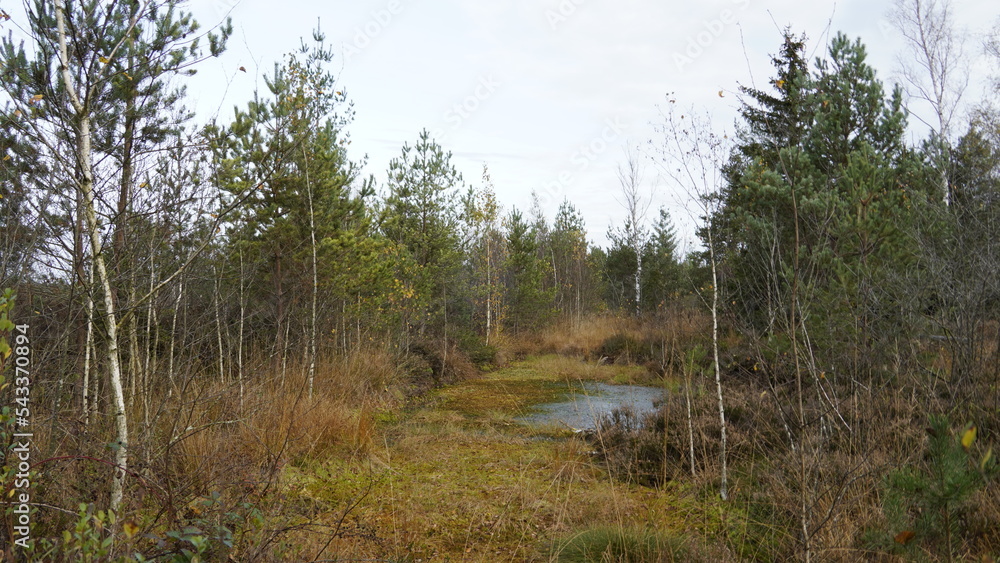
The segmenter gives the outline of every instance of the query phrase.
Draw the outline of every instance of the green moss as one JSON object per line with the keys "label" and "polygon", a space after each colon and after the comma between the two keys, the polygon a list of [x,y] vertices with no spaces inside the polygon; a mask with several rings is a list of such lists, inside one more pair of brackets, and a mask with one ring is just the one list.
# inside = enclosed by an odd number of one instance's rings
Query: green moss
{"label": "green moss", "polygon": [[561,399],[582,379],[607,380],[624,369],[620,366],[598,366],[547,355],[434,391],[422,406],[395,415],[376,415],[382,437],[375,439],[366,456],[340,456],[312,464],[308,470],[289,469],[285,481],[294,493],[290,503],[321,521],[337,522],[346,506],[354,506],[350,517],[379,531],[383,547],[362,543],[339,546],[341,552],[412,559],[545,561],[554,537],[566,537],[567,531],[619,522],[638,531],[654,526],[686,526],[676,515],[674,492],[624,486],[609,479],[602,465],[590,454],[591,446],[564,428],[545,427],[530,428],[514,420],[536,405]]}
{"label": "green moss", "polygon": [[682,538],[655,530],[630,528],[596,527],[576,533],[556,545],[552,554],[561,562],[597,562],[612,561],[624,563],[691,561],[692,555]]}

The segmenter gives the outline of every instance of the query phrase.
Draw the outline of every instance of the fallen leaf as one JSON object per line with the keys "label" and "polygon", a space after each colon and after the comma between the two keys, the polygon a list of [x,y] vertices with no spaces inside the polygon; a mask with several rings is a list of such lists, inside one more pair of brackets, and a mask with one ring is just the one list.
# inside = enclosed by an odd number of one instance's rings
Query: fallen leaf
{"label": "fallen leaf", "polygon": [[908,544],[915,536],[915,532],[910,530],[906,530],[901,532],[895,536],[894,541],[899,544],[904,545]]}

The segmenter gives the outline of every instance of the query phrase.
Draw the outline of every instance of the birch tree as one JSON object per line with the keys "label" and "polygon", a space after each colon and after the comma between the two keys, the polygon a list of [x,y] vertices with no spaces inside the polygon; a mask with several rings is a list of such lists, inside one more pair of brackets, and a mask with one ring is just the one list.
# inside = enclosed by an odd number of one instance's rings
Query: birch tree
{"label": "birch tree", "polygon": [[[66,25],[66,15],[63,0],[55,0],[55,11],[61,80],[73,112],[76,166],[78,171],[77,186],[83,198],[84,212],[94,265],[101,285],[107,334],[108,376],[112,391],[116,434],[115,470],[112,484],[110,505],[111,511],[118,511],[123,499],[125,477],[128,465],[128,438],[129,432],[118,349],[117,320],[115,298],[103,252],[101,236],[103,229],[98,219],[94,193],[94,166],[92,158],[92,99],[96,89],[94,84],[78,84],[71,72]],[[129,30],[135,26],[139,18],[138,12],[129,19]],[[112,55],[121,44],[112,47]],[[93,79],[101,78],[99,70]]]}
{"label": "birch tree", "polygon": [[486,346],[490,344],[491,339],[502,323],[504,309],[502,299],[501,268],[506,250],[506,246],[500,228],[500,206],[496,198],[494,186],[487,165],[483,166],[483,187],[478,189],[471,188],[462,199],[463,210],[462,217],[464,228],[464,244],[469,267],[471,271],[474,298],[481,303]]}
{"label": "birch tree", "polygon": [[644,249],[648,238],[648,233],[645,225],[646,215],[651,202],[650,198],[642,193],[643,172],[638,153],[629,145],[625,150],[625,163],[619,165],[616,172],[621,189],[621,199],[619,203],[626,210],[626,220],[618,236],[635,255],[635,270],[633,276],[634,297],[635,303],[634,314],[637,318],[641,315],[642,299],[643,260]]}
{"label": "birch tree", "polygon": [[955,25],[951,0],[894,0],[889,15],[891,23],[901,32],[906,44],[906,51],[898,57],[897,62],[909,99],[929,104],[933,114],[932,120],[921,119],[919,111],[911,113],[934,131],[931,140],[939,173],[943,200],[947,205],[952,199],[949,178],[952,126],[958,114],[961,100],[968,85],[970,73],[968,60],[965,54],[965,34]]}
{"label": "birch tree", "polygon": [[[25,6],[32,49],[8,37],[0,43],[4,64],[0,72],[0,83],[10,98],[8,125],[33,146],[40,161],[48,163],[47,179],[33,185],[40,192],[47,186],[71,185],[76,195],[75,202],[54,190],[52,196],[68,200],[64,208],[78,207],[77,231],[81,236],[72,244],[78,284],[84,282],[83,234],[88,240],[90,262],[101,307],[95,308],[105,332],[108,377],[116,437],[114,444],[115,471],[111,489],[111,509],[118,510],[124,498],[124,481],[129,459],[129,427],[125,405],[121,343],[119,335],[123,307],[135,311],[142,299],[129,292],[122,292],[122,284],[110,264],[116,252],[103,241],[109,232],[121,232],[118,214],[106,224],[108,194],[118,190],[118,201],[127,207],[133,198],[134,158],[140,143],[157,144],[166,125],[163,116],[180,95],[168,94],[165,77],[201,59],[197,23],[176,9],[180,2],[173,0],[102,3],[95,1],[69,4],[62,0],[53,3],[39,2]],[[209,35],[210,56],[221,52],[228,29],[225,25],[220,36]],[[129,131],[122,132],[113,125],[128,112]],[[117,152],[119,166],[111,165],[106,157]],[[137,345],[132,348],[133,361],[138,359]],[[137,127],[145,118],[149,127]],[[125,306],[123,299],[134,300]]]}
{"label": "birch tree", "polygon": [[674,99],[669,97],[666,110],[661,111],[663,120],[657,127],[657,132],[663,136],[661,143],[657,148],[655,162],[660,173],[687,196],[687,201],[695,208],[690,212],[702,222],[699,232],[708,254],[711,273],[711,285],[707,288],[699,288],[699,293],[707,304],[712,316],[712,359],[715,381],[721,440],[719,456],[720,462],[720,498],[728,500],[727,448],[727,426],[719,354],[719,322],[720,292],[719,257],[717,253],[717,236],[711,218],[717,211],[721,200],[719,196],[724,181],[723,169],[730,153],[729,137],[713,132],[709,115],[686,114],[678,110]]}

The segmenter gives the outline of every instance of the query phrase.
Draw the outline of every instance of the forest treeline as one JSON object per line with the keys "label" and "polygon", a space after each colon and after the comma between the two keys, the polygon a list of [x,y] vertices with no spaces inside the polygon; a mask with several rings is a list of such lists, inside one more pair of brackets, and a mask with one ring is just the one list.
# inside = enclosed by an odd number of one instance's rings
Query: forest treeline
{"label": "forest treeline", "polygon": [[[705,422],[713,449],[721,429],[722,495],[726,499],[726,427],[731,426],[733,478],[747,490],[766,486],[740,473],[761,450],[774,461],[771,486],[793,496],[761,508],[788,537],[768,536],[749,557],[838,557],[833,550],[861,545],[866,530],[842,530],[834,525],[887,489],[880,476],[921,458],[930,415],[976,425],[980,439],[954,454],[951,471],[976,466],[960,495],[895,512],[896,533],[912,530],[917,539],[865,545],[904,556],[916,549],[944,557],[997,553],[996,512],[966,510],[996,500],[985,443],[1000,423],[998,246],[1000,137],[996,113],[983,106],[958,134],[942,122],[919,144],[908,142],[903,90],[879,81],[860,42],[837,34],[814,64],[806,60],[805,38],[786,31],[773,58],[774,74],[765,87],[741,87],[740,117],[733,137],[711,131],[707,121],[668,98],[649,157],[700,210],[702,250],[681,256],[669,214],[648,214],[627,169],[608,193],[624,193],[630,219],[608,232],[608,248],[591,245],[582,214],[567,199],[551,220],[539,209],[503,209],[486,164],[481,179],[463,179],[445,148],[423,130],[391,161],[382,184],[362,171],[370,164],[349,152],[353,108],[320,31],[278,62],[250,103],[201,124],[186,106],[184,77],[224,50],[233,28],[229,22],[204,33],[178,1],[39,3],[28,6],[29,42],[0,41],[0,82],[5,93],[0,140],[0,287],[14,290],[3,302],[5,342],[17,343],[17,326],[26,326],[32,370],[30,403],[37,459],[34,519],[40,534],[35,553],[113,553],[136,533],[120,517],[146,512],[147,556],[257,542],[261,559],[275,535],[231,535],[245,525],[218,520],[200,527],[210,542],[179,527],[194,500],[222,503],[246,522],[260,514],[260,481],[274,488],[300,413],[315,396],[340,393],[345,403],[396,399],[501,363],[515,343],[557,326],[581,326],[596,315],[641,318],[651,330],[633,356],[659,362],[660,375],[715,368],[719,414]],[[188,451],[201,428],[240,425],[269,404],[279,442],[260,439],[259,463],[229,483]],[[697,310],[710,311],[715,322],[713,355],[671,348],[656,327]],[[4,444],[14,447],[17,384],[4,389]],[[10,558],[18,532],[11,502],[0,531]],[[15,382],[16,347],[1,348],[7,383]],[[13,491],[16,468],[10,455],[0,474],[5,491]],[[718,451],[698,463],[715,481]],[[77,536],[58,537],[79,520]]]}

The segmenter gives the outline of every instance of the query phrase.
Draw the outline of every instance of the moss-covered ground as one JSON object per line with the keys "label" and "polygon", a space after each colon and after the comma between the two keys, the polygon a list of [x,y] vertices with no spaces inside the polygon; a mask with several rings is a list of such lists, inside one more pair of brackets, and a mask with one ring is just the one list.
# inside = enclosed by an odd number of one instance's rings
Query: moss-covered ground
{"label": "moss-covered ground", "polygon": [[405,411],[376,416],[377,431],[365,451],[306,462],[286,470],[287,483],[299,502],[313,505],[317,521],[340,522],[341,538],[334,538],[324,552],[297,553],[290,544],[288,557],[329,559],[347,557],[399,561],[544,561],[557,559],[558,546],[582,531],[596,528],[640,531],[671,536],[673,546],[693,542],[701,525],[690,516],[691,493],[671,486],[655,489],[624,484],[610,479],[587,442],[563,428],[530,428],[515,420],[536,405],[557,400],[579,379],[641,383],[646,376],[641,368],[590,364],[563,357],[547,356],[529,359],[481,377],[436,390],[418,406]]}

